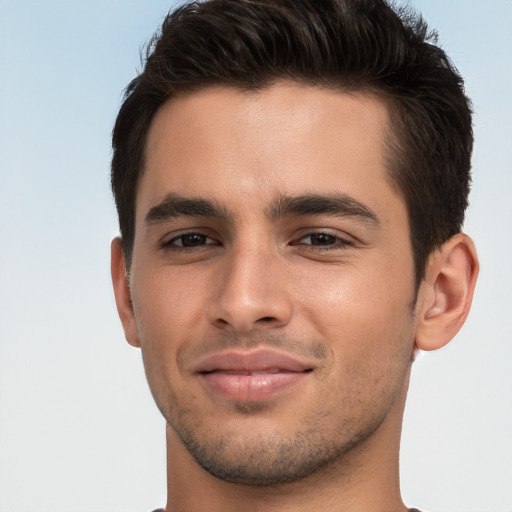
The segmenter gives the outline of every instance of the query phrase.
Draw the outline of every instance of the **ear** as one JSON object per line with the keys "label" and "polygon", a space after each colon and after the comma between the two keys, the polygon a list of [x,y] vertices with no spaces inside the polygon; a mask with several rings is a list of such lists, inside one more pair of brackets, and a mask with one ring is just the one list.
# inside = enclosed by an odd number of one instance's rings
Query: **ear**
{"label": "ear", "polygon": [[117,237],[111,242],[111,273],[115,297],[118,313],[122,323],[126,339],[131,346],[140,347],[140,342],[137,329],[131,296],[128,276],[126,270],[121,238]]}
{"label": "ear", "polygon": [[479,268],[477,253],[473,241],[466,235],[461,233],[452,237],[430,256],[426,271],[425,278],[420,288],[417,306],[417,325],[415,342],[418,349],[428,351],[440,348],[447,344],[458,332],[467,318],[471,305]]}

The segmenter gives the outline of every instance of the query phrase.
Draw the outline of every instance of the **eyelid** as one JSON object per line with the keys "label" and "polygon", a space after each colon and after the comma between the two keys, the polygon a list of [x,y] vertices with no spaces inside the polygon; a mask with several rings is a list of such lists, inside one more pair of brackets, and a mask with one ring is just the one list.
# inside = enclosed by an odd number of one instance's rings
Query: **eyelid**
{"label": "eyelid", "polygon": [[[358,240],[354,237],[343,231],[332,228],[312,227],[314,228],[304,228],[295,233],[289,244],[295,250],[301,252],[305,255],[317,255],[318,257],[327,256],[328,254],[335,255],[342,253],[358,246]],[[305,238],[317,235],[325,235],[334,239],[332,243],[322,244],[315,244],[311,239],[308,243]]]}
{"label": "eyelid", "polygon": [[212,234],[210,229],[198,227],[198,228],[187,228],[168,233],[158,241],[158,248],[167,249],[173,248],[177,250],[184,249],[194,249],[194,247],[187,247],[180,245],[174,244],[174,242],[182,237],[189,235],[198,235],[210,240],[210,242],[207,241],[204,245],[197,246],[198,248],[206,246],[217,245],[220,243],[219,238]]}
{"label": "eyelid", "polygon": [[344,231],[341,231],[333,228],[311,227],[309,228],[303,228],[297,231],[293,237],[294,240],[298,240],[314,235],[325,235],[333,237],[346,243],[350,243],[355,244],[358,242],[358,239]]}
{"label": "eyelid", "polygon": [[[175,243],[181,239],[187,236],[197,236],[204,237],[205,241],[205,245],[209,245],[208,240],[213,240],[212,238],[208,236],[201,233],[186,233],[179,235],[172,238],[166,243],[169,245]],[[183,245],[177,244],[177,246],[181,247],[185,247]]]}

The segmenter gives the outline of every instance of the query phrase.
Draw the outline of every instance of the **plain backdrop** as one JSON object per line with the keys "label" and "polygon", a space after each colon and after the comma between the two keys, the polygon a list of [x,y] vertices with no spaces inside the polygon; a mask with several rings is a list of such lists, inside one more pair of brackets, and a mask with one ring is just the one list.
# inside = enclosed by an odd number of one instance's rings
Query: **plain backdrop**
{"label": "plain backdrop", "polygon": [[[109,189],[110,132],[124,89],[139,68],[139,52],[173,4],[163,0],[0,0],[0,512],[108,512],[144,512],[165,504],[165,467],[164,424],[147,389],[139,352],[126,344],[115,309],[109,274],[109,242],[117,232],[116,216]],[[474,185],[465,229],[478,245],[482,268],[473,310],[463,330],[449,346],[436,353],[423,354],[415,364],[405,419],[401,457],[402,487],[406,503],[431,512],[512,512],[512,161],[511,100],[512,78],[512,0],[416,0],[412,3],[440,33],[440,41],[465,78],[475,111]]]}

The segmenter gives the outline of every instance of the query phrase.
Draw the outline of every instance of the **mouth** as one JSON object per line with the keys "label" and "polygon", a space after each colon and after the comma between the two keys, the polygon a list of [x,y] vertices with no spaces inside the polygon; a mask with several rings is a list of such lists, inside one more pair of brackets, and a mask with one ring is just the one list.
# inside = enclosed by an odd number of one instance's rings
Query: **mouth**
{"label": "mouth", "polygon": [[267,399],[286,390],[290,390],[296,386],[314,371],[314,366],[310,362],[299,359],[291,355],[268,350],[260,349],[248,352],[226,352],[214,355],[199,362],[195,372],[209,391],[230,401],[243,402],[253,402]]}
{"label": "mouth", "polygon": [[[249,375],[247,376],[265,375],[283,373],[300,373],[284,369],[276,368],[271,368],[263,370],[217,370],[201,372],[199,373],[205,374],[218,373],[222,373],[228,375]],[[309,368],[303,371],[308,373],[313,370]]]}

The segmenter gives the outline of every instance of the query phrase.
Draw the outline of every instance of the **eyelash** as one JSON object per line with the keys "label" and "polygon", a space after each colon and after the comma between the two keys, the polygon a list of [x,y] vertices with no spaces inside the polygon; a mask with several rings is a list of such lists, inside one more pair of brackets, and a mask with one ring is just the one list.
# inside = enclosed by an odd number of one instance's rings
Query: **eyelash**
{"label": "eyelash", "polygon": [[[312,250],[323,251],[321,252],[332,250],[341,250],[345,249],[354,245],[353,242],[332,233],[325,231],[321,231],[317,232],[312,232],[308,233],[301,237],[296,241],[289,244],[293,246],[301,245],[308,246],[312,248]],[[312,239],[312,237],[325,237],[332,240],[332,243],[323,246],[322,244],[316,245],[312,243],[308,244],[303,244],[302,241],[308,238]]]}
{"label": "eyelash", "polygon": [[[342,250],[354,246],[354,242],[341,237],[327,231],[309,232],[288,244],[291,246],[302,246],[314,251],[321,252],[336,250]],[[185,253],[194,252],[209,246],[218,246],[222,244],[204,233],[191,231],[179,234],[179,235],[161,243],[160,246],[164,251],[172,251],[178,253]],[[323,245],[321,244],[316,245],[312,243],[307,244],[302,241],[309,238],[311,243],[313,237],[325,237],[333,243]],[[201,237],[205,242],[195,245],[187,246],[183,245],[184,238],[190,237]],[[182,246],[175,243],[181,240]],[[210,239],[210,243],[206,242]]]}
{"label": "eyelash", "polygon": [[[160,244],[161,248],[167,251],[172,251],[181,253],[185,252],[193,252],[207,245],[221,245],[211,237],[203,233],[199,232],[186,232],[165,241]],[[178,245],[175,243],[181,239],[183,245],[183,239],[187,237],[194,237],[192,236],[200,237],[205,239],[205,241],[209,239],[215,242],[214,244],[209,243],[205,243],[201,244],[188,246],[182,245]]]}

